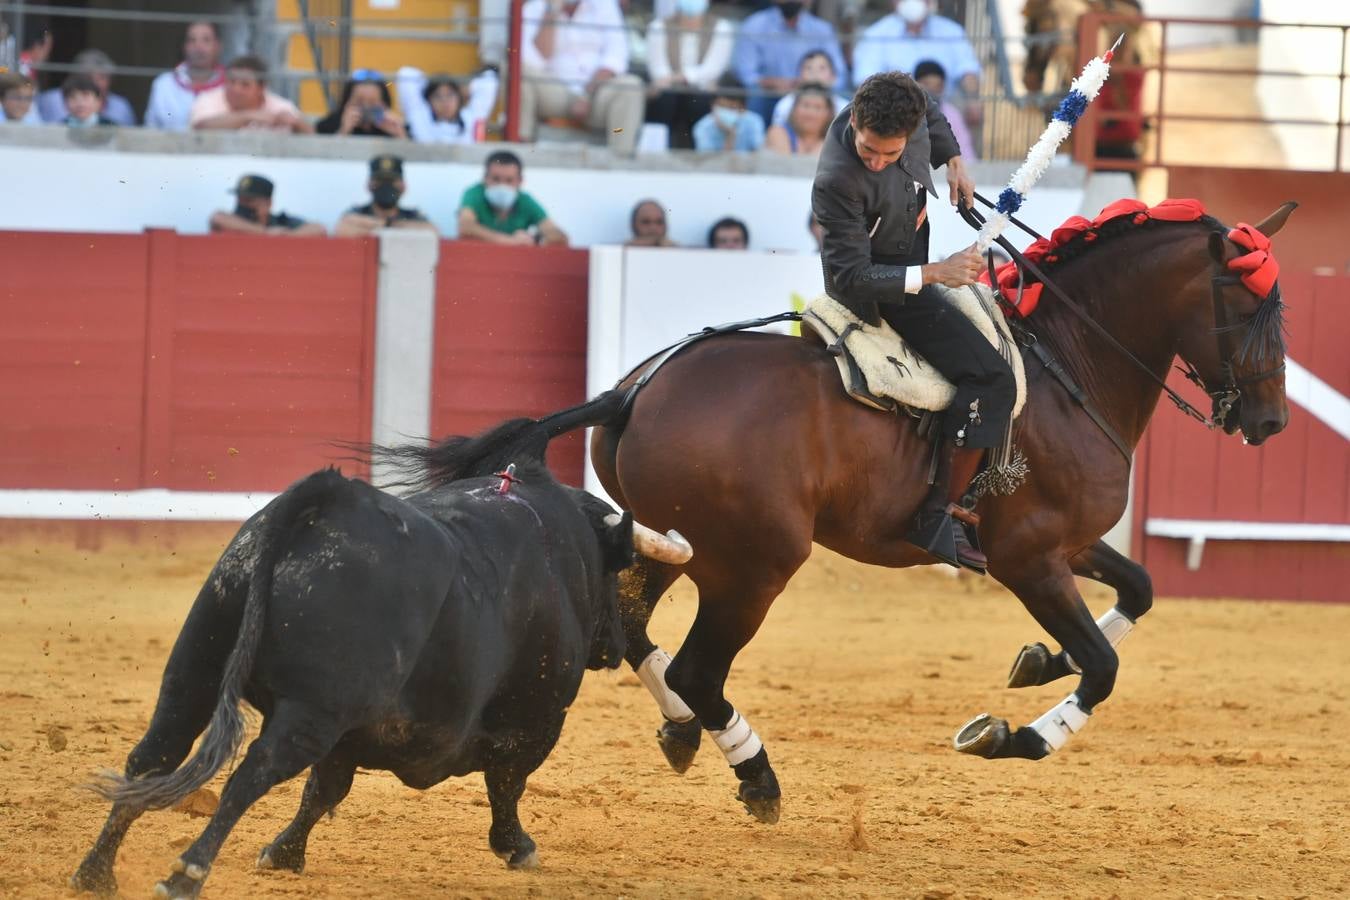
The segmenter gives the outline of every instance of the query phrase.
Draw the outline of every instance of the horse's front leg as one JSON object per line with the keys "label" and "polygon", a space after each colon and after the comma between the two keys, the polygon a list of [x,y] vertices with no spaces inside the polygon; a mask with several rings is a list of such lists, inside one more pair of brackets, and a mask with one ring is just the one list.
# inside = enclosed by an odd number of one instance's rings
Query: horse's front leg
{"label": "horse's front leg", "polygon": [[1028,726],[1011,731],[1006,721],[983,714],[968,722],[955,734],[954,745],[959,751],[988,758],[1016,758],[1039,759],[1062,747],[1073,734],[1084,728],[1094,708],[1111,694],[1118,668],[1118,658],[1112,643],[1091,615],[1078,592],[1067,560],[1052,560],[1015,576],[999,579],[1014,592],[1037,621],[1063,646],[1081,672],[1077,690]]}
{"label": "horse's front leg", "polygon": [[[1138,619],[1151,609],[1153,598],[1151,578],[1143,567],[1118,552],[1103,541],[1099,541],[1070,559],[1071,570],[1076,575],[1094,580],[1114,588],[1117,594],[1116,605],[1096,621],[1113,647],[1118,647]],[[1077,665],[1067,649],[1053,654],[1043,643],[1037,642],[1023,647],[1009,672],[1007,687],[1014,688],[1043,685],[1078,671]]]}

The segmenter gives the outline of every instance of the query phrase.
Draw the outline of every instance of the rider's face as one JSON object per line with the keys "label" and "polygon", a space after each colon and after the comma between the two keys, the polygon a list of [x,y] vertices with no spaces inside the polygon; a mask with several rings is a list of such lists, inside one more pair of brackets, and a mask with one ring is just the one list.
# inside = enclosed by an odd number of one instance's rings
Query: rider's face
{"label": "rider's face", "polygon": [[883,137],[868,129],[858,129],[855,122],[855,148],[862,163],[869,171],[880,172],[900,158],[907,143],[907,135]]}

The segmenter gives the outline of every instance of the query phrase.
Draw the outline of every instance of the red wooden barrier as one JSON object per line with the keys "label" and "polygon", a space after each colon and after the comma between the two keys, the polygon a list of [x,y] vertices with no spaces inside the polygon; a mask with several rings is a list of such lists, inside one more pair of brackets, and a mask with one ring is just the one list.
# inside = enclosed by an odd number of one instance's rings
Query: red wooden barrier
{"label": "red wooden barrier", "polygon": [[[585,400],[588,282],[588,252],[552,247],[518,247],[442,241],[437,275],[432,425],[433,435],[470,434],[508,418],[550,412]],[[549,463],[560,478],[572,484],[581,484],[584,446],[579,433],[552,443]]]}

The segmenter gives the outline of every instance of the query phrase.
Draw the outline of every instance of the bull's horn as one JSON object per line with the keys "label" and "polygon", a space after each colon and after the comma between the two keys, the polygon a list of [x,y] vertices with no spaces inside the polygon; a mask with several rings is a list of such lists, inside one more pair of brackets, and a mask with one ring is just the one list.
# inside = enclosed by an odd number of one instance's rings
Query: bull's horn
{"label": "bull's horn", "polygon": [[1284,225],[1289,216],[1298,205],[1296,201],[1287,201],[1254,227],[1267,237],[1273,237]]}
{"label": "bull's horn", "polygon": [[[673,528],[664,535],[638,522],[632,522],[634,545],[637,551],[642,555],[667,564],[678,565],[684,564],[692,558],[693,550],[688,541]],[[612,527],[619,524],[623,518],[617,512],[604,517],[605,524]]]}

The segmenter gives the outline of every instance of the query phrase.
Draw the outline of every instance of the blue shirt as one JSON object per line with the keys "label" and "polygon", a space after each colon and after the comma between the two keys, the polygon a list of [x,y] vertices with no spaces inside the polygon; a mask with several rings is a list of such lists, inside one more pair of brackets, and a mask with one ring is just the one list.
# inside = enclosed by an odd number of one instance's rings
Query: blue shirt
{"label": "blue shirt", "polygon": [[937,15],[929,15],[917,35],[909,32],[905,23],[897,14],[888,14],[866,30],[854,50],[855,75],[858,83],[877,72],[900,71],[912,75],[918,63],[928,59],[938,63],[944,68],[949,91],[967,74],[980,75],[980,66],[964,29],[956,21]]}
{"label": "blue shirt", "polygon": [[809,52],[821,49],[828,54],[839,77],[837,82],[840,86],[849,84],[848,71],[832,24],[804,10],[798,14],[795,30],[789,26],[779,8],[775,6],[748,16],[742,23],[733,56],[732,69],[749,90],[756,88],[761,78],[797,78],[801,59]]}
{"label": "blue shirt", "polygon": [[[747,110],[742,112],[737,123],[734,150],[740,152],[755,152],[762,147],[765,137],[765,125],[763,120],[757,113]],[[693,124],[692,135],[696,152],[722,152],[724,148],[724,134],[718,126],[714,113],[708,113]]]}

